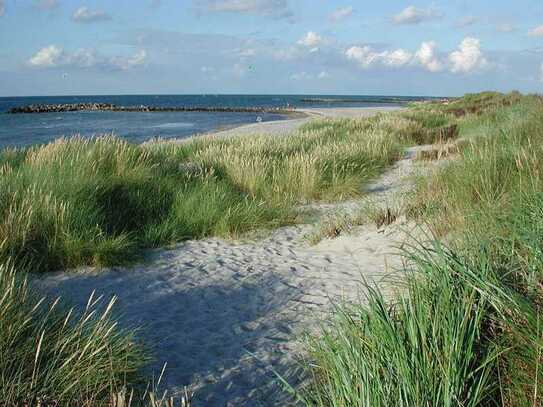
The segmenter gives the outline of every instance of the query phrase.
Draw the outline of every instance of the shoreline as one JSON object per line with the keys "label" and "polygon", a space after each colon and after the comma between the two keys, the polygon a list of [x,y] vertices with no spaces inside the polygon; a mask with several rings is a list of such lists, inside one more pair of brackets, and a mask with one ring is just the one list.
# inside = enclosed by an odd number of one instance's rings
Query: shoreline
{"label": "shoreline", "polygon": [[379,107],[353,107],[339,108],[335,107],[317,108],[301,108],[295,109],[284,119],[253,123],[244,124],[225,129],[218,129],[202,134],[194,134],[185,138],[172,138],[171,141],[178,141],[190,139],[194,137],[207,136],[219,137],[240,135],[257,134],[269,134],[274,135],[285,134],[296,130],[303,125],[315,119],[324,118],[334,118],[338,119],[345,118],[362,118],[371,116],[379,113],[383,113],[405,109],[403,106],[383,106]]}

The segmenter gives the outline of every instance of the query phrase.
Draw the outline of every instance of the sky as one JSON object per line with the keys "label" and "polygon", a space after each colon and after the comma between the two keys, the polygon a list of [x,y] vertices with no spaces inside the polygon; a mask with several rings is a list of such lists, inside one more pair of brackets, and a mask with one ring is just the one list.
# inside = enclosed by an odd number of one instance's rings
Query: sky
{"label": "sky", "polygon": [[543,0],[449,0],[445,1],[355,0],[117,0],[113,1],[43,0],[0,0],[0,96],[111,94],[311,94],[403,95],[453,96],[486,90],[518,90],[525,93],[543,93]]}

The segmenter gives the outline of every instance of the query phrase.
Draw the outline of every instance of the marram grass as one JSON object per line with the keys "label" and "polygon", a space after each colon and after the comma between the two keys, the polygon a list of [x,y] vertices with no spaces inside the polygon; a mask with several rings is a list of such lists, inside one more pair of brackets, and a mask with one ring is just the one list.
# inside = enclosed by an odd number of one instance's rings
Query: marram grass
{"label": "marram grass", "polygon": [[461,141],[455,160],[443,167],[428,179],[421,179],[407,206],[407,215],[424,224],[447,243],[418,244],[407,252],[406,286],[394,296],[386,299],[379,291],[370,287],[367,300],[360,304],[340,306],[331,327],[307,342],[310,358],[306,368],[310,378],[308,385],[296,390],[297,397],[303,404],[315,406],[538,406],[543,405],[543,175],[543,100],[537,96],[506,95],[486,93],[466,96],[445,105],[420,104],[405,114],[413,119],[440,127],[439,114],[454,115]]}
{"label": "marram grass", "polygon": [[110,315],[115,299],[105,302],[100,298],[89,298],[87,308],[80,313],[65,308],[59,300],[49,301],[38,296],[30,287],[25,277],[8,264],[0,265],[0,400],[2,405],[34,405],[45,404],[93,406],[105,403],[111,394],[121,390],[126,382],[135,385],[141,381],[139,370],[149,360],[133,339],[133,333],[119,329]]}
{"label": "marram grass", "polygon": [[60,139],[46,145],[20,149],[5,149],[0,155],[0,261],[10,261],[19,269],[43,271],[87,265],[100,266],[117,265],[136,260],[142,249],[205,236],[237,236],[251,230],[274,227],[295,222],[297,205],[316,200],[340,200],[361,194],[361,185],[377,175],[400,156],[403,147],[425,128],[419,123],[401,114],[388,114],[366,119],[317,121],[288,136],[262,136],[218,138],[204,137],[176,143],[164,142],[135,145],[114,137]]}

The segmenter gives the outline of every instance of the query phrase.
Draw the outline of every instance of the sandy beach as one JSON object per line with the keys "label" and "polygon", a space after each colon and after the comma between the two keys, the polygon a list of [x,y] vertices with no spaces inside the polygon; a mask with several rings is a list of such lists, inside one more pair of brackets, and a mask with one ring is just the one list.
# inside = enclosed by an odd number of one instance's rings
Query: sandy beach
{"label": "sandy beach", "polygon": [[[188,386],[194,393],[195,406],[285,405],[288,400],[277,384],[275,372],[282,374],[295,385],[300,378],[296,374],[296,359],[302,356],[300,344],[304,334],[318,329],[334,303],[356,299],[363,295],[362,280],[388,290],[401,263],[398,251],[407,236],[413,233],[412,225],[401,219],[392,225],[379,229],[374,224],[357,227],[349,233],[332,240],[327,238],[315,246],[310,245],[308,237],[317,228],[316,223],[281,228],[271,232],[263,232],[238,242],[213,238],[185,242],[177,246],[148,252],[144,263],[127,268],[100,270],[90,269],[50,274],[35,281],[45,292],[62,296],[82,308],[93,291],[107,298],[118,296],[117,311],[121,325],[128,328],[139,327],[138,337],[157,356],[152,368],[157,376],[165,362],[167,366],[162,388],[174,393]],[[410,179],[420,168],[414,157],[417,147],[409,150],[404,157],[366,188],[367,194],[361,200],[331,205],[316,205],[320,217],[355,208],[368,201],[384,207],[397,203],[404,191],[410,187]],[[217,133],[217,136],[258,133],[280,134],[292,131],[315,117],[351,117],[372,115],[391,108],[366,109],[306,109],[307,118],[254,124]]]}
{"label": "sandy beach", "polygon": [[278,121],[255,123],[245,125],[226,130],[211,133],[211,135],[218,136],[226,136],[248,134],[285,134],[294,131],[304,124],[316,118],[347,118],[366,117],[374,115],[381,112],[386,112],[401,109],[401,107],[392,107],[385,106],[381,107],[361,108],[317,108],[295,109],[295,112],[305,117],[287,119]]}

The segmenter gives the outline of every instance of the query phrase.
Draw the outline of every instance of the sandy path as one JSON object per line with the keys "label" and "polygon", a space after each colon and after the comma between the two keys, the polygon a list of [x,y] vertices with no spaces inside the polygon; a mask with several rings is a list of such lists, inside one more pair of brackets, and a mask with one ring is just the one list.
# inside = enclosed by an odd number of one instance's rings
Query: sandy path
{"label": "sandy path", "polygon": [[[313,224],[278,229],[261,240],[233,242],[216,239],[189,241],[166,250],[156,250],[148,254],[145,264],[125,269],[113,269],[96,272],[91,270],[79,273],[67,272],[51,274],[37,282],[49,293],[60,294],[82,308],[93,290],[107,298],[117,294],[120,324],[125,327],[141,327],[139,337],[156,352],[159,360],[151,367],[158,372],[164,362],[168,362],[164,385],[173,392],[189,384],[195,390],[195,406],[286,405],[286,397],[277,386],[272,368],[293,380],[294,355],[299,354],[301,333],[318,328],[317,322],[329,309],[333,301],[359,298],[361,279],[385,285],[393,270],[402,264],[396,248],[405,237],[406,223],[378,230],[372,225],[359,227],[354,233],[310,247],[306,237],[314,229]],[[408,186],[405,179],[416,171],[412,150],[368,188],[367,198],[385,204]],[[331,206],[319,208],[325,211],[338,208]]]}

